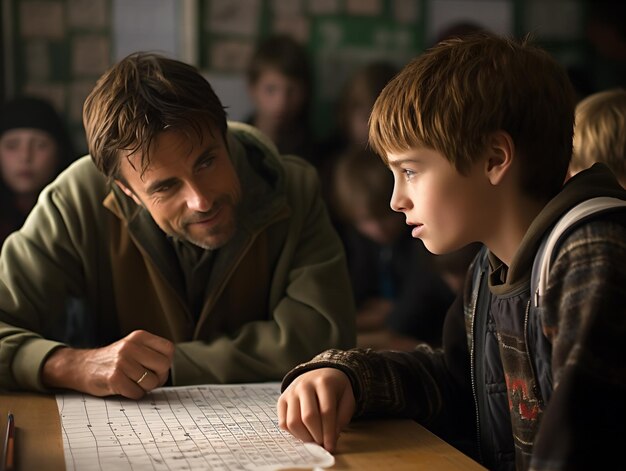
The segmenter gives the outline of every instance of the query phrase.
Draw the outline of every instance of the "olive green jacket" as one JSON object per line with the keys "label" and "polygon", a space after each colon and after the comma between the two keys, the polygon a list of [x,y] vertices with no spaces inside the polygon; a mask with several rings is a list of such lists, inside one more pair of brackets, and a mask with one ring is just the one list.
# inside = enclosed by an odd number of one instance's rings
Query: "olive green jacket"
{"label": "olive green jacket", "polygon": [[171,377],[172,385],[280,380],[293,366],[328,348],[349,348],[355,344],[355,314],[343,248],[331,224],[319,190],[315,168],[294,156],[279,156],[274,146],[255,129],[239,123],[229,123],[228,146],[242,184],[243,198],[237,232],[231,241],[215,253],[203,308],[195,320],[186,300],[180,266],[169,242],[146,211],[106,181],[87,156],[74,163],[41,193],[40,199],[22,229],[7,238],[0,256],[0,389],[46,390],[40,380],[40,369],[50,353],[60,345],[69,299],[81,299],[94,338],[90,346],[104,346],[140,328],[171,340],[176,344]]}

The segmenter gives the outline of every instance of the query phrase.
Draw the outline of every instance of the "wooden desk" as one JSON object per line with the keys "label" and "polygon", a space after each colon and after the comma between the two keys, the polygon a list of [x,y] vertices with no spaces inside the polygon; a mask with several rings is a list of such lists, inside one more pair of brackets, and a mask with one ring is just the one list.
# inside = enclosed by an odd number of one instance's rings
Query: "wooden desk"
{"label": "wooden desk", "polygon": [[[343,432],[338,444],[338,449],[335,455],[336,463],[331,470],[378,470],[393,471],[423,469],[431,471],[484,470],[484,468],[413,421],[405,420],[358,421]],[[0,430],[5,431],[7,411],[12,411],[15,416],[17,453],[16,457],[17,469],[21,471],[40,470],[53,471],[65,469],[60,423],[55,397],[28,393],[26,394],[0,394]]]}

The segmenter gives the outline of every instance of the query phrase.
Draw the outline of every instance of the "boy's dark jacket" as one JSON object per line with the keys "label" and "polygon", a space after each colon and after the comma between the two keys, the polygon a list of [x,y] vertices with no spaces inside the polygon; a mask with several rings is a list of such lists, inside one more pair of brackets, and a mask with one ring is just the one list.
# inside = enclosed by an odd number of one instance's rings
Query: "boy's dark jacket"
{"label": "boy's dark jacket", "polygon": [[[620,461],[626,434],[626,211],[607,214],[583,223],[562,242],[551,271],[545,298],[545,315],[535,327],[527,319],[530,272],[536,251],[547,230],[569,209],[580,202],[595,196],[611,196],[626,200],[626,194],[605,166],[598,164],[576,176],[549,202],[530,226],[509,268],[489,253],[488,283],[491,294],[489,314],[486,319],[475,318],[472,276],[468,276],[465,296],[454,303],[447,315],[442,349],[434,350],[424,344],[412,352],[328,351],[291,371],[284,379],[283,388],[304,371],[325,366],[339,367],[350,377],[357,402],[356,416],[407,416],[415,418],[492,469],[544,470],[609,469],[608,463]],[[552,384],[553,391],[538,388],[540,384]]]}

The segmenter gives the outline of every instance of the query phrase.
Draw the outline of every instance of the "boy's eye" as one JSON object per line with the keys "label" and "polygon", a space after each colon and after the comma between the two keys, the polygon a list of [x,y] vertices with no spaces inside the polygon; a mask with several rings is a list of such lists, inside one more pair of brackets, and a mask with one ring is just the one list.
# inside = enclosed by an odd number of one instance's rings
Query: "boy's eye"
{"label": "boy's eye", "polygon": [[402,172],[404,175],[407,181],[411,180],[412,177],[417,173],[412,170],[408,169],[403,169]]}
{"label": "boy's eye", "polygon": [[19,149],[20,145],[20,142],[16,140],[5,140],[3,143],[3,148],[7,149],[8,150],[15,150]]}

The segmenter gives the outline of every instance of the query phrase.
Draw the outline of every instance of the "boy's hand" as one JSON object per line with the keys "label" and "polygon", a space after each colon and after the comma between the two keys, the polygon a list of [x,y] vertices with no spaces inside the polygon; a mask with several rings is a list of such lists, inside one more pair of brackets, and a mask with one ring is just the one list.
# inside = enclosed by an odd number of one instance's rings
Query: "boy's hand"
{"label": "boy's hand", "polygon": [[139,330],[131,333],[122,339],[105,347],[94,349],[85,349],[61,348],[53,352],[43,365],[42,372],[42,381],[45,387],[71,389],[96,396],[119,395],[133,399],[139,399],[147,392],[164,384],[167,380],[174,353],[174,344],[168,340],[145,331]]}
{"label": "boy's hand", "polygon": [[352,386],[346,374],[335,368],[321,368],[303,374],[295,379],[283,393],[280,397],[277,405],[279,426],[305,442],[316,442],[330,452],[334,451],[340,431],[349,423],[355,411],[356,406]]}

